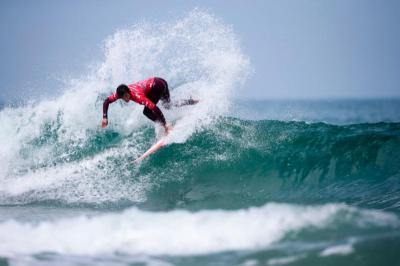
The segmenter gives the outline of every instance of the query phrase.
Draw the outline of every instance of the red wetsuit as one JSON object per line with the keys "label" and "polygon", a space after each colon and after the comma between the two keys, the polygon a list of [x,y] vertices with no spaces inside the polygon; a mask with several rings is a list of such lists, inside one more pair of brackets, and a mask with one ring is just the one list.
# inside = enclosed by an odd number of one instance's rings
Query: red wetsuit
{"label": "red wetsuit", "polygon": [[[170,102],[169,95],[168,85],[166,81],[160,78],[152,77],[145,80],[140,81],[133,84],[127,85],[130,90],[130,100],[145,106],[143,112],[147,117],[153,121],[161,122],[164,126],[166,123],[164,116],[160,109],[156,105],[159,99],[161,99],[166,102]],[[109,104],[114,102],[119,99],[118,93],[114,93],[106,99],[103,104],[103,118],[107,118]]]}

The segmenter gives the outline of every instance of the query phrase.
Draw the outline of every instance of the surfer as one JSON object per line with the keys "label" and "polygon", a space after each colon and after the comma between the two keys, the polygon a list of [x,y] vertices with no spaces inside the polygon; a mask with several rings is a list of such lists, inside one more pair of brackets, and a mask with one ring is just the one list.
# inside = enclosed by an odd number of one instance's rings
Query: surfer
{"label": "surfer", "polygon": [[128,85],[122,84],[118,86],[115,93],[105,99],[103,106],[103,112],[102,127],[105,128],[108,124],[108,110],[109,104],[114,102],[119,99],[122,99],[126,102],[132,101],[145,106],[143,112],[145,116],[154,122],[161,124],[165,130],[166,134],[171,130],[171,126],[167,124],[164,115],[157,105],[158,101],[161,100],[163,106],[168,110],[172,106],[180,107],[180,106],[197,104],[198,100],[189,99],[172,104],[170,99],[170,95],[167,82],[163,79],[158,77],[153,77]]}

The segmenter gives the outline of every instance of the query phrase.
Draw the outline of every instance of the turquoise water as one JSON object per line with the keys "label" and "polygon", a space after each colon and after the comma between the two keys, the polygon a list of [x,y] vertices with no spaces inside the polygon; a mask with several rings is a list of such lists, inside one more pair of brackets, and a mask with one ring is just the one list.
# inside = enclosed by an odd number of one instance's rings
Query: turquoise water
{"label": "turquoise water", "polygon": [[142,152],[155,140],[154,130],[150,125],[140,128],[140,135],[123,135],[114,129],[90,131],[85,142],[79,144],[61,143],[57,123],[43,124],[39,135],[25,143],[20,151],[20,157],[38,153],[44,147],[48,148],[47,160],[34,164],[33,169],[14,169],[13,175],[3,179],[0,194],[0,231],[3,241],[0,247],[4,263],[57,264],[103,263],[120,265],[164,263],[168,265],[312,265],[344,263],[350,265],[394,265],[400,261],[397,252],[400,241],[400,153],[400,122],[386,122],[340,125],[291,121],[261,120],[247,120],[231,117],[221,117],[206,128],[195,133],[183,143],[170,144],[137,167],[131,163],[132,156],[120,155],[117,151],[106,157],[107,164],[99,163],[89,170],[84,167],[93,163],[97,155],[113,149],[122,149],[127,141],[140,141]]}
{"label": "turquoise water", "polygon": [[[240,83],[244,86],[251,69],[248,59],[240,52],[239,45],[231,29],[209,14],[198,11],[194,11],[171,25],[139,24],[130,29],[117,32],[105,42],[105,60],[95,71],[65,87],[64,94],[18,106],[2,107],[0,115],[0,265],[320,265],[398,265],[400,261],[400,108],[400,100],[383,100],[241,101],[231,98]],[[151,146],[162,134],[159,127],[144,119],[140,105],[116,103],[110,107],[108,129],[100,129],[102,101],[121,80],[134,80],[153,74],[165,77],[171,84],[173,101],[191,96],[200,99],[199,105],[165,111],[166,120],[174,122],[174,131],[169,137],[167,146],[138,165],[132,161]],[[153,38],[143,39],[139,33],[155,31]]]}

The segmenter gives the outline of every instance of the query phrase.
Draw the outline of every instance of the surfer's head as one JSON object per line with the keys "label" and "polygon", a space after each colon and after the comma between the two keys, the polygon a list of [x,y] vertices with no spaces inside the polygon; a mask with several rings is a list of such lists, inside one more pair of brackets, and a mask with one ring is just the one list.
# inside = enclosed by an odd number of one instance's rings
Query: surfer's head
{"label": "surfer's head", "polygon": [[129,102],[130,98],[129,87],[124,84],[122,84],[118,86],[116,92],[119,98],[123,99],[125,102]]}

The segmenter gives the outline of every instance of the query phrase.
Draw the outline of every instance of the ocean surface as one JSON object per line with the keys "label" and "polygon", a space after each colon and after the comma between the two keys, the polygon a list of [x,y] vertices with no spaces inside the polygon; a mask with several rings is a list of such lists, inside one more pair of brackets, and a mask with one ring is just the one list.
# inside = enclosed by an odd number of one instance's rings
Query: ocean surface
{"label": "ocean surface", "polygon": [[[308,265],[400,265],[400,99],[344,100],[239,100],[233,97],[245,89],[252,72],[250,61],[242,52],[233,30],[208,13],[196,10],[168,24],[142,22],[105,39],[104,56],[91,72],[71,81],[62,94],[18,105],[4,105],[0,110],[0,265]],[[161,130],[142,115],[142,107],[136,104],[115,103],[110,106],[108,129],[100,129],[102,101],[121,82],[129,82],[153,75],[162,76],[170,82],[172,100],[184,99],[190,96],[200,100],[198,105],[165,110],[166,119],[174,124],[174,130],[168,138],[168,145],[138,165],[132,163],[162,135]],[[154,32],[154,36],[142,37],[142,31]]]}

